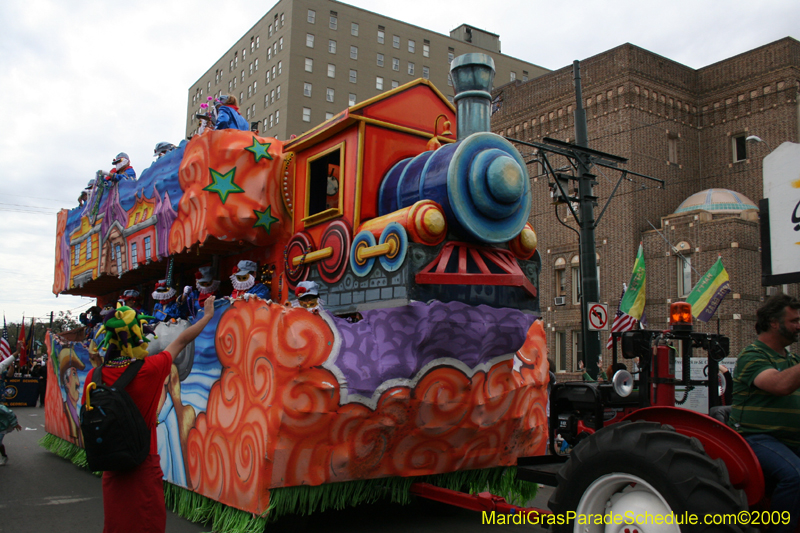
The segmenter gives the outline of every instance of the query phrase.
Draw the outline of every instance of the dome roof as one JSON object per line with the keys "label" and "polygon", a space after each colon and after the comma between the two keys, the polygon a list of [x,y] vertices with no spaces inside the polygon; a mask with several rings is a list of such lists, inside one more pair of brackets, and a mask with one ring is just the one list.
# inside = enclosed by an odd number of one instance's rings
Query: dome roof
{"label": "dome roof", "polygon": [[673,214],[681,214],[697,210],[703,210],[718,214],[737,214],[750,209],[758,209],[757,205],[747,197],[739,193],[726,189],[709,189],[696,193],[687,198],[676,210]]}

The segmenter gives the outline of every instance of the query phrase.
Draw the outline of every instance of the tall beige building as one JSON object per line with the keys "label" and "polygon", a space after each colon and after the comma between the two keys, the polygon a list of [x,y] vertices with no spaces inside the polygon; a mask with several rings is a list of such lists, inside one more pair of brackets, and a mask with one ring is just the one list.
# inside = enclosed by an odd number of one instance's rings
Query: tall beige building
{"label": "tall beige building", "polygon": [[453,91],[449,78],[450,61],[456,56],[471,52],[485,52],[493,57],[496,67],[495,85],[499,86],[514,80],[526,81],[548,73],[547,69],[501,54],[499,36],[467,25],[461,25],[447,36],[332,0],[280,0],[190,87],[187,104],[186,136],[196,133],[197,121],[193,118],[209,95],[232,94],[239,98],[241,114],[263,134],[284,140],[301,133],[348,107],[421,77],[429,79],[452,101]]}

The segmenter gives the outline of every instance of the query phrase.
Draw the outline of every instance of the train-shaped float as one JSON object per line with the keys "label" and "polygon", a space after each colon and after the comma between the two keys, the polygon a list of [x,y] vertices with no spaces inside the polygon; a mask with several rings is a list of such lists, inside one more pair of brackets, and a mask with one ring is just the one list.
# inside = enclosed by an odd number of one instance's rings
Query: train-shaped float
{"label": "train-shaped float", "polygon": [[[524,160],[510,142],[490,132],[490,90],[494,75],[493,60],[484,54],[466,54],[452,62],[456,107],[427,80],[419,79],[347,109],[308,132],[286,142],[239,130],[207,130],[158,159],[135,181],[121,181],[109,188],[94,187],[84,206],[58,213],[54,292],[96,297],[100,306],[111,305],[128,289],[149,295],[158,279],[169,280],[158,295],[193,284],[198,268],[220,280],[219,295],[231,294],[240,262],[257,262],[261,294],[218,300],[216,316],[190,347],[178,356],[161,398],[158,433],[162,467],[172,500],[194,518],[230,518],[240,511],[259,519],[320,508],[319,502],[355,503],[402,490],[421,475],[432,483],[519,488],[502,468],[516,464],[516,457],[545,454],[547,361],[537,290],[540,265],[535,232],[528,222],[532,194]],[[103,359],[90,337],[49,335],[51,382],[46,401],[46,445],[65,456],[80,457],[81,437],[76,418],[87,373]],[[319,286],[320,305],[314,310],[292,305],[297,287],[310,280]],[[163,321],[149,350],[160,350],[185,321]],[[209,512],[195,511],[201,499]]]}

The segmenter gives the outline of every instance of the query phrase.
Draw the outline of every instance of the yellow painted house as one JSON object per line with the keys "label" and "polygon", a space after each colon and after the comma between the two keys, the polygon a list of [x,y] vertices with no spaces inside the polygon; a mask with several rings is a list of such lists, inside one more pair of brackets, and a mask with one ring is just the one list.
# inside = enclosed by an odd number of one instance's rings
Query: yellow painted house
{"label": "yellow painted house", "polygon": [[100,241],[100,224],[92,226],[87,216],[83,216],[79,227],[70,235],[70,287],[80,286],[98,275]]}

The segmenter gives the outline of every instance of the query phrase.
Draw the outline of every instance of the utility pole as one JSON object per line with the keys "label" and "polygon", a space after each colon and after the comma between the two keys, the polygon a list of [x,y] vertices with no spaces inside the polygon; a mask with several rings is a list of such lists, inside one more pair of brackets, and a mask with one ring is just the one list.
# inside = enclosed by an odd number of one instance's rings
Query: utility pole
{"label": "utility pole", "polygon": [[[536,157],[526,163],[537,162],[542,164],[546,173],[552,180],[550,184],[554,205],[565,204],[581,231],[579,231],[557,218],[562,225],[576,232],[579,236],[580,277],[581,341],[585,369],[593,379],[597,379],[599,369],[597,364],[602,350],[599,331],[591,331],[589,327],[589,304],[599,303],[599,282],[597,272],[595,230],[623,180],[632,181],[630,175],[657,182],[663,189],[664,181],[618,167],[628,162],[626,158],[588,148],[587,122],[583,103],[579,60],[573,62],[576,104],[574,115],[576,140],[574,144],[546,137],[540,143],[507,138],[512,143],[536,148]],[[593,191],[593,187],[598,184],[592,171],[593,167],[602,167],[620,173],[618,180],[599,215],[595,218],[594,209],[598,204],[598,198]],[[567,158],[570,164],[566,167],[554,169],[548,158],[549,153]],[[572,196],[569,191],[569,181],[577,181],[577,196]],[[560,171],[572,167],[577,174],[568,174]]]}
{"label": "utility pole", "polygon": [[[588,304],[599,302],[599,283],[597,272],[595,237],[596,222],[594,216],[594,211],[598,198],[594,196],[593,187],[597,184],[591,171],[593,165],[591,157],[588,153],[577,153],[577,173],[580,220],[580,228],[581,318],[581,324],[584,367],[591,377],[596,381],[598,374],[598,363],[601,352],[600,335],[598,331],[590,331],[588,327]],[[586,115],[583,103],[579,60],[573,62],[576,105],[574,113],[576,144],[583,148],[588,148],[588,139]]]}

